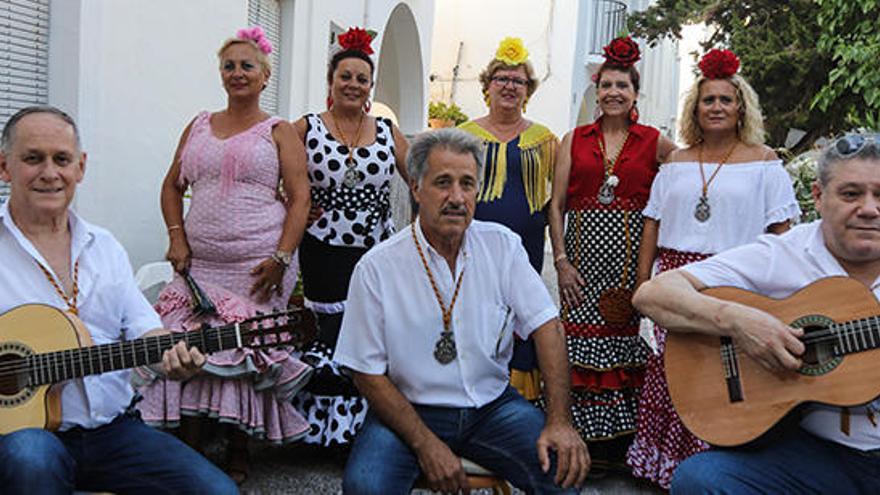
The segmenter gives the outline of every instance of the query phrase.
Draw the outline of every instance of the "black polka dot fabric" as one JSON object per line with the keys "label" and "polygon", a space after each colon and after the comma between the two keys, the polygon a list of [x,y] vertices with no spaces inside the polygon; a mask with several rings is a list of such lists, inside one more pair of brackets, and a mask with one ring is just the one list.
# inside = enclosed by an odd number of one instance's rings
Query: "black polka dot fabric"
{"label": "black polka dot fabric", "polygon": [[358,174],[359,180],[353,187],[347,187],[344,182],[349,158],[349,148],[336,140],[318,114],[309,114],[305,116],[307,124],[307,133],[305,141],[308,163],[308,175],[311,183],[313,202],[323,210],[323,216],[308,228],[308,232],[318,239],[333,245],[349,247],[370,247],[393,233],[393,223],[391,219],[390,196],[391,180],[395,171],[394,144],[391,121],[379,117],[376,121],[376,141],[370,145],[356,148],[352,154],[354,169]]}

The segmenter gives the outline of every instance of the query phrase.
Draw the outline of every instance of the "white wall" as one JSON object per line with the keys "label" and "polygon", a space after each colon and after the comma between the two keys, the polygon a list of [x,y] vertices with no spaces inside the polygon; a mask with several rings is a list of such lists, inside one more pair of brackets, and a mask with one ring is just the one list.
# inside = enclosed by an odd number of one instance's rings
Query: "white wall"
{"label": "white wall", "polygon": [[[526,117],[546,125],[559,135],[569,128],[577,97],[572,91],[572,82],[578,33],[573,19],[577,19],[579,2],[572,0],[488,0],[477,2],[466,0],[442,0],[437,3],[432,47],[430,97],[431,101],[456,102],[471,119],[487,114],[478,75],[493,58],[500,40],[509,36],[521,38],[529,52],[529,57],[541,82],[527,106]],[[453,70],[456,64],[460,46],[461,52],[458,75],[453,82]]]}
{"label": "white wall", "polygon": [[[159,207],[159,187],[172,159],[181,131],[200,109],[215,110],[225,107],[225,96],[219,78],[216,51],[225,39],[247,24],[247,0],[52,0],[50,32],[50,103],[70,111],[80,125],[84,148],[88,153],[86,176],[74,205],[85,218],[112,231],[128,250],[134,266],[165,257],[167,238]],[[428,70],[433,0],[394,1],[390,0],[282,0],[282,44],[286,59],[282,63],[281,86],[280,115],[293,119],[308,111],[323,110],[326,93],[325,80],[330,20],[342,26],[359,25],[382,31],[389,15],[398,4],[405,3],[412,12],[424,62],[408,69],[402,77],[424,77]],[[425,92],[407,108],[420,116],[408,118],[424,121]],[[378,53],[382,38],[373,42]]]}

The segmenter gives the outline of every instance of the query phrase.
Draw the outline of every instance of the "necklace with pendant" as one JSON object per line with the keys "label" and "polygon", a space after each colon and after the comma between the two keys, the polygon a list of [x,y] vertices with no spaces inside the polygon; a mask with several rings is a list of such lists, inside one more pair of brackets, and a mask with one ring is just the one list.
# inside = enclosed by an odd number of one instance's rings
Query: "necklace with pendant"
{"label": "necklace with pendant", "polygon": [[361,131],[365,115],[362,111],[359,121],[354,141],[349,142],[347,138],[338,123],[332,111],[329,111],[333,124],[342,142],[348,148],[348,156],[345,162],[346,170],[343,179],[343,185],[348,188],[354,188],[362,179],[362,173],[356,170],[356,163],[353,157],[354,150],[361,137]]}
{"label": "necklace with pendant", "polygon": [[416,235],[415,222],[411,224],[411,231],[415,245],[442,313],[443,329],[440,336],[435,344],[434,355],[435,359],[442,365],[450,364],[457,356],[457,351],[455,342],[451,328],[451,317],[463,279],[464,269],[460,272],[450,304],[448,308],[444,305],[442,297]]}
{"label": "necklace with pendant", "polygon": [[701,143],[698,152],[699,165],[702,184],[702,193],[695,207],[694,214],[695,219],[702,223],[707,221],[711,216],[711,208],[708,199],[708,187],[715,178],[723,165],[725,164],[732,154],[739,142],[738,139],[731,147],[720,161],[707,181],[705,175],[703,165],[703,143]]}
{"label": "necklace with pendant", "polygon": [[600,135],[598,141],[604,168],[604,181],[600,188],[596,199],[603,205],[609,205],[615,200],[615,189],[619,182],[619,178],[614,174],[622,151],[625,146],[629,136],[629,129],[627,128],[623,139],[613,155],[609,157],[606,153],[604,142],[604,137]]}

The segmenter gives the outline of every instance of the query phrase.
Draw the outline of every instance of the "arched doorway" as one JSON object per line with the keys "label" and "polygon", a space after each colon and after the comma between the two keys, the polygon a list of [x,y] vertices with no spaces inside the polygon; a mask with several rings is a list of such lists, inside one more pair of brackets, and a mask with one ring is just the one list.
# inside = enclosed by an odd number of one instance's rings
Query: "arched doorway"
{"label": "arched doorway", "polygon": [[425,129],[425,112],[426,112],[422,53],[416,21],[410,8],[405,3],[400,3],[393,9],[382,35],[382,41],[378,62],[376,87],[374,96],[375,100],[388,106],[399,119],[399,126],[405,135],[412,135]]}

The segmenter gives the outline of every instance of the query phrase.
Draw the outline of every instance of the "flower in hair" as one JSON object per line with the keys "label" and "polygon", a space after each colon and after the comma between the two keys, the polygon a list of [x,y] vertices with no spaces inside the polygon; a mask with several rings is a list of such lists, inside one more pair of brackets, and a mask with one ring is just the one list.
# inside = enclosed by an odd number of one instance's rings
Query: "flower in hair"
{"label": "flower in hair", "polygon": [[501,41],[495,55],[496,59],[501,61],[510,66],[517,66],[527,61],[529,53],[520,38],[507,37]]}
{"label": "flower in hair", "polygon": [[252,26],[254,27],[240,29],[235,36],[239,39],[253,41],[263,53],[267,55],[272,52],[273,48],[271,43],[260,26]]}
{"label": "flower in hair", "polygon": [[361,28],[353,27],[344,33],[338,35],[338,44],[345,50],[352,50],[359,51],[367,55],[372,55],[374,52],[370,45],[376,33]]}
{"label": "flower in hair", "polygon": [[632,40],[629,36],[614,38],[607,46],[603,47],[604,56],[608,62],[627,68],[633,66],[640,58],[640,52],[638,44]]}
{"label": "flower in hair", "polygon": [[712,49],[702,57],[698,65],[704,77],[708,79],[725,79],[734,75],[740,67],[740,60],[732,51],[724,49]]}

